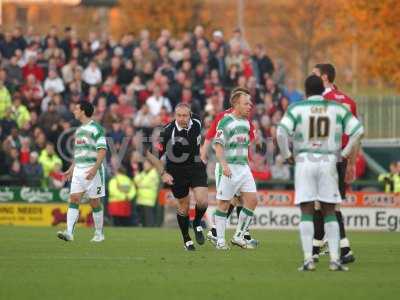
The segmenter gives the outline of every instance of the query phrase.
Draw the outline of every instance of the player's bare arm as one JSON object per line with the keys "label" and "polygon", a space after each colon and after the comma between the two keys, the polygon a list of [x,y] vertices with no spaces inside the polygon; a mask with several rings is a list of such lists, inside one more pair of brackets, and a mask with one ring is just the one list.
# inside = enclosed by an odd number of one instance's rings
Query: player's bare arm
{"label": "player's bare arm", "polygon": [[282,155],[286,161],[288,163],[292,165],[293,165],[295,161],[292,152],[290,151],[289,142],[289,136],[291,133],[284,127],[280,124],[280,126],[278,126],[277,135],[277,142]]}
{"label": "player's bare arm", "polygon": [[231,177],[232,174],[227,162],[226,161],[224,157],[224,149],[222,145],[218,143],[215,143],[215,149],[216,157],[218,161],[221,165],[223,169],[223,174],[227,177]]}
{"label": "player's bare arm", "polygon": [[63,174],[66,178],[68,181],[71,180],[73,172],[75,165],[75,164],[73,161],[70,167],[69,167],[67,171],[63,173]]}
{"label": "player's bare arm", "polygon": [[361,137],[356,144],[354,146],[348,158],[348,163],[346,172],[345,181],[346,183],[350,183],[354,181],[355,177],[355,166],[358,153],[361,147]]}
{"label": "player's bare arm", "polygon": [[86,172],[87,176],[86,177],[87,180],[92,180],[95,176],[103,161],[106,155],[106,149],[100,148],[97,152],[96,162],[95,165]]}
{"label": "player's bare arm", "polygon": [[205,140],[201,148],[200,149],[200,157],[203,162],[203,163],[207,163],[208,157],[207,155],[209,147],[212,141],[213,140],[206,139]]}
{"label": "player's bare arm", "polygon": [[159,159],[149,151],[147,151],[146,154],[146,158],[149,159],[156,168],[159,173],[161,176],[163,182],[168,184],[171,185],[173,184],[173,177],[167,171],[166,173],[165,167],[163,161]]}

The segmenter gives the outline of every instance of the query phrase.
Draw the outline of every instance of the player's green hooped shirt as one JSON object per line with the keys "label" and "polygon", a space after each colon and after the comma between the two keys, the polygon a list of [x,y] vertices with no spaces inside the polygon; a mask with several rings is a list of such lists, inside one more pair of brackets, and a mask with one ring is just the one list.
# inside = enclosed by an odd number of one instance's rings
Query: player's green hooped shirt
{"label": "player's green hooped shirt", "polygon": [[285,130],[291,136],[293,136],[293,143],[294,153],[302,153],[337,154],[341,148],[342,135],[345,134],[349,136],[353,135],[362,129],[362,125],[358,119],[354,117],[350,111],[345,106],[334,101],[327,101],[321,96],[312,96],[306,100],[290,105],[280,122],[279,126]]}
{"label": "player's green hooped shirt", "polygon": [[221,144],[224,148],[224,156],[227,163],[234,164],[239,164],[243,165],[248,164],[248,150],[250,142],[250,122],[246,119],[241,119],[236,117],[232,114],[228,114],[223,117],[218,124],[217,129],[216,135],[214,139],[214,143]]}
{"label": "player's green hooped shirt", "polygon": [[86,124],[82,125],[76,130],[75,135],[74,154],[74,158],[75,166],[80,167],[88,167],[92,166],[96,163],[97,151],[100,149],[107,149],[106,140],[103,127],[96,122],[92,120]]}

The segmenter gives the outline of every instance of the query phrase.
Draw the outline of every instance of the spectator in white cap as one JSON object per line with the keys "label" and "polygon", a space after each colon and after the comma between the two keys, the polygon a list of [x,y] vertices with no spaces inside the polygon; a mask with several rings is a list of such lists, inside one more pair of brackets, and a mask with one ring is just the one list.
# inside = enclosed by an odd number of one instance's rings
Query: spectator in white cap
{"label": "spectator in white cap", "polygon": [[219,30],[215,30],[213,33],[213,40],[219,43],[220,42],[222,41],[223,43],[223,32]]}

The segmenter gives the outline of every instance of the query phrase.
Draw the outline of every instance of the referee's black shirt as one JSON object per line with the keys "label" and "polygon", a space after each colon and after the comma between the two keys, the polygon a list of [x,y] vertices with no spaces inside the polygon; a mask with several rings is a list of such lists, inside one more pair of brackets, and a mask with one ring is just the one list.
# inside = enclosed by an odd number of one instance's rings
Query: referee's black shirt
{"label": "referee's black shirt", "polygon": [[200,156],[201,130],[201,121],[196,117],[192,116],[189,121],[188,128],[180,128],[175,119],[164,127],[160,134],[159,145],[159,155],[160,159],[165,153],[166,157],[166,166],[168,170],[170,167],[187,166],[195,164],[201,164]]}

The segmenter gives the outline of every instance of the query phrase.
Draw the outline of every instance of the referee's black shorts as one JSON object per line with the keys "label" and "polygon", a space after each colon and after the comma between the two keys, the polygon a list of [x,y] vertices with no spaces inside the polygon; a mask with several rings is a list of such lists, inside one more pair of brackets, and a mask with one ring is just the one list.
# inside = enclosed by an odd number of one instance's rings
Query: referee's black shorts
{"label": "referee's black shorts", "polygon": [[342,200],[346,199],[346,184],[345,180],[347,165],[347,160],[343,159],[342,161],[338,162],[337,163],[338,181],[339,186],[339,190],[341,197]]}
{"label": "referee's black shorts", "polygon": [[189,188],[202,187],[208,187],[207,178],[206,166],[201,162],[182,166],[176,165],[167,166],[167,172],[174,178],[174,182],[171,188],[173,194],[175,198],[180,199],[186,197],[189,193]]}

